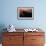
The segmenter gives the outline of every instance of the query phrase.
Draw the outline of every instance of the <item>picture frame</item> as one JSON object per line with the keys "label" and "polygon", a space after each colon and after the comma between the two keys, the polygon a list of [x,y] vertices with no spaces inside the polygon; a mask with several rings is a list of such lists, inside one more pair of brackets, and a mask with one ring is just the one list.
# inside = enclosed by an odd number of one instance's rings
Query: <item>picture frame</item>
{"label": "picture frame", "polygon": [[18,7],[17,10],[17,18],[20,20],[33,20],[34,18],[34,7]]}

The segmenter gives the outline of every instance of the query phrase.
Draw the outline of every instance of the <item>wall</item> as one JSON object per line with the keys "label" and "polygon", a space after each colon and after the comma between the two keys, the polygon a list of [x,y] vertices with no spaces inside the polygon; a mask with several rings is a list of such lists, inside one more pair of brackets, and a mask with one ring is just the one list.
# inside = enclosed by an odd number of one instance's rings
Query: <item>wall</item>
{"label": "wall", "polygon": [[[3,28],[9,26],[7,25],[12,24],[17,28],[30,28],[28,27],[32,28],[31,27],[35,28],[33,27],[37,28],[36,27],[42,28],[46,33],[46,7],[45,3],[46,5],[46,0],[0,0],[0,28],[1,26],[0,30],[0,32],[3,26]],[[34,20],[18,20],[17,17],[17,7],[24,7],[22,6],[27,7],[34,7]]]}
{"label": "wall", "polygon": [[[46,22],[45,19],[46,21],[46,11],[45,13],[46,9],[45,10],[46,6],[45,3],[46,1],[44,0],[45,1],[41,0],[16,0],[18,1],[14,0],[1,0],[1,11],[0,20],[0,24],[4,24],[6,26],[10,24],[12,24],[17,28],[27,28],[31,27],[29,28],[34,27],[39,27],[39,26],[44,29],[46,28],[46,24],[45,26]],[[34,20],[18,20],[17,17],[17,7],[24,7],[22,6],[27,7],[34,7]]]}

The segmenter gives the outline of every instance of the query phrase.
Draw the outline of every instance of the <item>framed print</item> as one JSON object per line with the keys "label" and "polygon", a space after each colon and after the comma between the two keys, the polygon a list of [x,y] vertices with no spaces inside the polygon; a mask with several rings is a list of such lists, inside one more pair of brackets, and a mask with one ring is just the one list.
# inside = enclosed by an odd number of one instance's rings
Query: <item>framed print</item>
{"label": "framed print", "polygon": [[27,19],[27,20],[30,19],[30,20],[34,19],[34,8],[32,7],[18,7],[17,10],[17,18],[20,19],[24,19],[22,20]]}

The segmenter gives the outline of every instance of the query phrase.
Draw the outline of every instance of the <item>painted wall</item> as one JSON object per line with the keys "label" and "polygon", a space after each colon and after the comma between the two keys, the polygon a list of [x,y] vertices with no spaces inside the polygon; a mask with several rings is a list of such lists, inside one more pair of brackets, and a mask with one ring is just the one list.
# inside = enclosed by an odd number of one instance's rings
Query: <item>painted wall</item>
{"label": "painted wall", "polygon": [[[46,20],[45,22],[46,18],[46,7],[45,3],[46,5],[46,0],[16,0],[18,1],[14,0],[2,0],[0,1],[1,3],[1,9],[0,22],[0,26],[2,24],[6,26],[10,24],[12,24],[17,28],[27,28],[31,27],[29,28],[34,27],[39,27],[39,25],[41,29],[42,27],[45,31],[46,25]],[[17,7],[24,7],[22,6],[27,7],[34,7],[34,20],[18,20],[17,17]]]}
{"label": "painted wall", "polygon": [[[46,18],[46,7],[45,3],[46,5],[46,0],[16,0],[18,1],[14,0],[1,0],[1,11],[0,20],[0,24],[2,24],[6,26],[10,24],[16,25],[14,26],[17,28],[27,28],[31,27],[29,28],[34,27],[39,27],[39,26],[44,29],[46,28],[46,20],[45,22]],[[34,7],[34,20],[18,20],[17,17],[17,7],[24,7],[22,6],[27,7]]]}

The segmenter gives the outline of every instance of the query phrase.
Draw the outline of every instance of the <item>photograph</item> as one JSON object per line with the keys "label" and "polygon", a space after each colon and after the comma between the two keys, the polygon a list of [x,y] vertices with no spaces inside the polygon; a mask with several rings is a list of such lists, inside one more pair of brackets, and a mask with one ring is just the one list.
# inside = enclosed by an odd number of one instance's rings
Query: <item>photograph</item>
{"label": "photograph", "polygon": [[33,13],[34,15],[33,11],[33,7],[18,7],[17,10],[17,15],[18,19],[33,19],[34,17]]}

